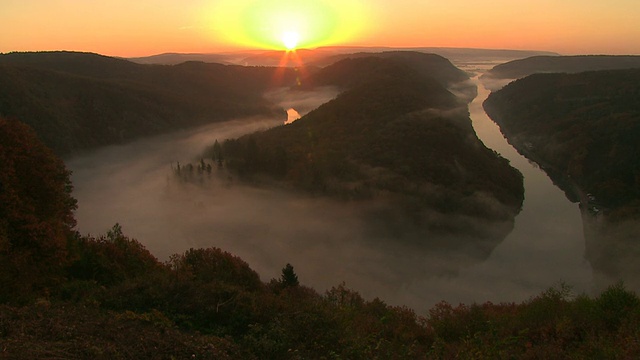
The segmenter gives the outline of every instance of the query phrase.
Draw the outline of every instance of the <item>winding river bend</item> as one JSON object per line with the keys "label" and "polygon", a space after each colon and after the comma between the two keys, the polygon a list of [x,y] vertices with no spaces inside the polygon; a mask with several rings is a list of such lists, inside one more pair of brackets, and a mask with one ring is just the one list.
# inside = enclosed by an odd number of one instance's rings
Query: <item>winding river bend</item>
{"label": "winding river bend", "polygon": [[[585,247],[580,212],[549,179],[544,172],[531,164],[508,144],[497,127],[485,114],[481,104],[489,93],[476,76],[478,95],[469,106],[475,132],[487,146],[500,153],[525,175],[525,198],[523,210],[516,219],[515,228],[485,261],[457,270],[455,275],[434,275],[430,270],[435,266],[446,267],[451,265],[429,255],[428,250],[390,244],[370,244],[361,222],[345,207],[320,199],[310,199],[288,194],[233,185],[225,181],[212,182],[206,189],[196,187],[180,188],[173,185],[170,178],[172,162],[198,162],[201,151],[216,139],[222,140],[282,123],[283,119],[256,119],[210,125],[202,128],[138,141],[127,145],[108,147],[65,161],[73,172],[74,194],[80,204],[76,216],[80,233],[103,234],[118,221],[126,234],[137,239],[162,260],[193,247],[217,247],[241,257],[267,281],[280,275],[280,270],[287,263],[293,264],[302,283],[322,291],[343,282],[368,298],[378,297],[394,305],[407,305],[422,314],[436,303],[443,300],[453,303],[522,301],[564,281],[578,292],[588,292],[592,286],[592,270],[584,255]],[[319,104],[329,99],[318,96]]]}
{"label": "winding river bend", "polygon": [[522,211],[517,217],[514,230],[507,237],[493,252],[489,259],[479,266],[465,270],[459,280],[485,282],[487,286],[486,299],[509,300],[500,294],[510,294],[512,300],[529,296],[532,288],[543,290],[549,286],[563,282],[573,287],[575,292],[589,292],[593,286],[592,281],[593,277],[590,265],[584,258],[585,245],[582,221],[578,205],[570,202],[559,188],[555,186],[544,172],[517,152],[506,140],[501,133],[498,126],[489,118],[482,108],[482,104],[490,93],[477,75],[473,80],[478,88],[478,96],[474,99],[469,108],[474,128],[479,138],[490,148],[496,151],[509,160],[512,165],[523,173],[524,177],[525,198]]}

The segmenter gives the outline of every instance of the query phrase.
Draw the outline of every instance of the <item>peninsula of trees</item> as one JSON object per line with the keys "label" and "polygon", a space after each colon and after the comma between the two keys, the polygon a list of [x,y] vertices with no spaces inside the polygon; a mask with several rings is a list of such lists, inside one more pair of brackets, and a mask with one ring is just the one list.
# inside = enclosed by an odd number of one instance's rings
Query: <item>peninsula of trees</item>
{"label": "peninsula of trees", "polygon": [[[486,230],[456,216],[491,222],[510,222],[521,207],[523,196],[522,175],[503,158],[483,145],[472,128],[466,102],[453,95],[447,88],[469,77],[441,56],[407,52],[392,52],[377,56],[348,58],[319,70],[303,81],[301,91],[310,86],[331,85],[344,89],[338,97],[292,123],[224,142],[221,147],[227,167],[244,179],[256,183],[272,183],[318,195],[324,195],[347,200],[384,201],[403,211],[418,225],[435,232],[465,234],[483,237]],[[434,212],[446,216],[435,217]]]}

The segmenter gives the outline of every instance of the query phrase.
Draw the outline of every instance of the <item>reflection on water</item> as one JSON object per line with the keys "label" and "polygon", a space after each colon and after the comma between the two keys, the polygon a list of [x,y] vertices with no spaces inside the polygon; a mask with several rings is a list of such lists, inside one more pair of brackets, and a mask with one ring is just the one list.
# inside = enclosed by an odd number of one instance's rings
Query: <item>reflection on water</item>
{"label": "reflection on water", "polygon": [[500,280],[504,285],[495,287],[492,293],[506,301],[499,293],[520,293],[524,295],[532,287],[542,289],[561,280],[574,287],[576,291],[590,291],[592,280],[591,268],[584,258],[585,247],[581,217],[578,206],[568,201],[564,193],[552,183],[545,173],[518,153],[509,145],[500,132],[498,126],[490,120],[482,108],[482,103],[490,93],[476,77],[474,79],[478,85],[478,96],[469,106],[474,129],[486,146],[493,149],[509,160],[511,164],[523,173],[525,185],[525,199],[522,211],[516,219],[515,229],[484,264],[470,271],[484,272],[485,278],[498,277],[502,274],[513,273],[512,278],[505,277]]}
{"label": "reflection on water", "polygon": [[287,111],[287,119],[284,124],[288,124],[292,123],[300,118],[302,116],[293,108],[289,108]]}

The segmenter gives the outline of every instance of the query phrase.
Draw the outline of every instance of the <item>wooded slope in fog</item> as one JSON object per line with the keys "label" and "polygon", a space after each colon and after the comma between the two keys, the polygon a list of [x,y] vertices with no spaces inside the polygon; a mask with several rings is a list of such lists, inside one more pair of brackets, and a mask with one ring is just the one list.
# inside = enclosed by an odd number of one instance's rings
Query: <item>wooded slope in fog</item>
{"label": "wooded slope in fog", "polygon": [[[495,220],[507,220],[519,211],[523,199],[522,175],[497,154],[483,145],[473,130],[465,102],[448,91],[444,86],[460,80],[461,72],[446,60],[432,67],[434,55],[397,53],[380,57],[360,57],[342,60],[313,74],[306,84],[336,85],[346,89],[341,95],[293,123],[226,142],[223,147],[225,159],[229,167],[245,177],[257,181],[266,176],[312,193],[336,196],[348,199],[390,198],[398,200],[415,221],[445,231],[460,231],[460,225],[442,221],[437,224],[423,218],[421,212],[426,206],[443,213],[461,214]],[[451,75],[437,79],[425,74],[432,73]],[[420,72],[416,70],[421,60],[426,62]],[[467,230],[479,235],[481,231],[475,228]]]}
{"label": "wooded slope in fog", "polygon": [[62,155],[151,135],[214,122],[249,116],[286,116],[282,110],[275,107],[261,96],[270,87],[292,84],[295,78],[292,69],[261,68],[193,62],[170,66],[137,64],[124,60],[88,53],[62,52],[39,52],[35,53],[12,53],[0,55],[0,115],[21,120],[33,127],[46,144]]}

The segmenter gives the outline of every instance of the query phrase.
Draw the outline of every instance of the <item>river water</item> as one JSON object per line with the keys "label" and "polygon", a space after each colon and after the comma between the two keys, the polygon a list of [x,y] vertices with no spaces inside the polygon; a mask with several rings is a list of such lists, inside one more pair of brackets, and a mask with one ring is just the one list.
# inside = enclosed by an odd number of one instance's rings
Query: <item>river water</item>
{"label": "river water", "polygon": [[[507,301],[506,294],[513,299],[521,299],[531,295],[531,289],[542,290],[551,285],[563,282],[573,287],[575,293],[590,292],[593,286],[593,277],[590,264],[584,259],[585,247],[582,221],[578,205],[570,202],[559,188],[554,185],[546,173],[517,152],[506,140],[501,133],[498,126],[489,118],[482,108],[482,104],[490,92],[477,75],[472,79],[478,87],[478,95],[469,106],[473,126],[478,136],[486,146],[496,151],[509,160],[511,165],[519,170],[524,176],[525,198],[522,211],[517,217],[514,229],[484,263],[464,271],[458,280],[464,282],[481,282],[486,284],[486,298]],[[488,88],[496,84],[487,84]]]}
{"label": "river water", "polygon": [[[192,247],[219,247],[241,257],[267,281],[280,276],[280,270],[287,263],[292,263],[302,283],[322,291],[343,282],[368,298],[378,297],[394,305],[408,305],[422,314],[441,299],[453,303],[522,301],[564,281],[578,292],[589,292],[592,287],[592,271],[584,256],[585,247],[580,212],[549,179],[544,172],[531,164],[507,143],[496,126],[483,111],[482,103],[489,93],[477,76],[472,79],[478,86],[478,95],[470,105],[470,113],[476,133],[486,146],[499,152],[525,175],[525,199],[522,212],[517,216],[513,232],[483,261],[455,270],[455,275],[437,275],[431,271],[436,266],[444,268],[450,266],[426,249],[394,244],[372,244],[363,223],[350,208],[330,201],[242,186],[230,178],[209,180],[205,186],[177,186],[171,178],[171,168],[178,162],[199,161],[198,154],[215,140],[222,140],[283,123],[284,119],[246,119],[142,140],[129,144],[105,148],[65,161],[73,172],[74,194],[79,204],[76,216],[80,233],[103,234],[118,221],[126,234],[137,239],[161,260]],[[318,96],[316,107],[335,95]],[[475,65],[464,70],[482,70]]]}

